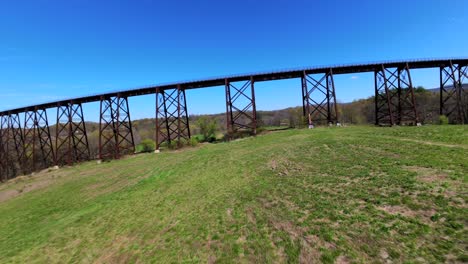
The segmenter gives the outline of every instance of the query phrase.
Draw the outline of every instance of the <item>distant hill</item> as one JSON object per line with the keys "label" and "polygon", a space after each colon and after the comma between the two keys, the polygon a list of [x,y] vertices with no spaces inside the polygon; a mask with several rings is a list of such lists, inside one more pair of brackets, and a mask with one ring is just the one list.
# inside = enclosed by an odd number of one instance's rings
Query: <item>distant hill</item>
{"label": "distant hill", "polygon": [[[437,94],[440,90],[440,87],[436,87],[438,88],[426,89],[427,90],[431,92],[437,92]],[[468,83],[463,84],[462,86],[464,90],[468,90]]]}

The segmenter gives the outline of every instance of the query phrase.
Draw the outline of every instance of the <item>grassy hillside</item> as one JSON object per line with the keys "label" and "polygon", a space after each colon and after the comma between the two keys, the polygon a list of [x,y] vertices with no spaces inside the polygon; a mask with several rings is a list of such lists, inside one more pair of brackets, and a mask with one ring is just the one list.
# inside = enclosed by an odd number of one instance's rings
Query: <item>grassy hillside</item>
{"label": "grassy hillside", "polygon": [[180,151],[141,155],[101,164],[91,162],[77,166],[15,179],[0,186],[0,262],[45,262],[52,263],[75,262],[272,262],[307,262],[320,261],[328,263],[404,261],[419,262],[467,261],[468,234],[467,229],[468,128],[464,126],[430,126],[424,127],[379,128],[375,127],[320,128],[312,130],[287,130],[232,142],[201,146]]}

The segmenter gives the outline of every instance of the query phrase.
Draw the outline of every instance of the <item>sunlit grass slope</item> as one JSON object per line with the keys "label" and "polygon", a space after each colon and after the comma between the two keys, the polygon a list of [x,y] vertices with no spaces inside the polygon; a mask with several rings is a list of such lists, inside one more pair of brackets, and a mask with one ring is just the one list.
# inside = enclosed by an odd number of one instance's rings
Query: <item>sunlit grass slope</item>
{"label": "sunlit grass slope", "polygon": [[180,151],[140,155],[101,164],[93,162],[21,178],[0,185],[0,262],[47,263],[82,262],[112,263],[119,262],[258,262],[326,262],[417,262],[468,261],[467,222],[468,129],[465,125],[391,128],[363,127],[327,128],[281,131],[227,143],[205,145]]}

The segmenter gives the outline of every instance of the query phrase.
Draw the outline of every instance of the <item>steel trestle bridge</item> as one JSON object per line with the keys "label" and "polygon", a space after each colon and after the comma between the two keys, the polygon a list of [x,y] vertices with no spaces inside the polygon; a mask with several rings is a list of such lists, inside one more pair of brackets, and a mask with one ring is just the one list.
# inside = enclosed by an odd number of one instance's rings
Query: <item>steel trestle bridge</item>
{"label": "steel trestle bridge", "polygon": [[[135,147],[128,97],[155,94],[156,104],[155,114],[156,120],[156,133],[155,138],[157,149],[163,144],[190,139],[189,115],[185,90],[225,86],[226,104],[226,126],[229,134],[241,130],[246,130],[256,134],[257,122],[255,95],[255,83],[259,82],[297,78],[301,80],[303,115],[311,122],[337,123],[339,119],[337,108],[334,75],[354,73],[373,72],[375,81],[375,124],[387,126],[419,123],[417,107],[411,75],[411,69],[438,68],[440,75],[440,114],[445,115],[455,122],[462,124],[466,122],[467,102],[462,98],[467,98],[468,92],[462,86],[468,79],[468,58],[437,59],[394,61],[364,64],[328,66],[232,76],[160,85],[123,91],[112,92],[29,106],[0,112],[0,180],[4,181],[20,174],[26,174],[53,166],[70,165],[95,158],[104,159],[117,159],[124,155],[134,153]],[[99,126],[99,157],[91,157],[83,108],[83,104],[100,101]],[[55,123],[51,124],[45,110],[56,109]],[[52,126],[55,133],[51,134]]]}

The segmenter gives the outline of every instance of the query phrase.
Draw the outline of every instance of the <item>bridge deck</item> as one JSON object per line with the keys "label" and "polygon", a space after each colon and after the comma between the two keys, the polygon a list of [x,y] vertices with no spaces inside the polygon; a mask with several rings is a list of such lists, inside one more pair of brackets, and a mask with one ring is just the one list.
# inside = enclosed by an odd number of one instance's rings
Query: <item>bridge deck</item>
{"label": "bridge deck", "polygon": [[403,67],[408,63],[410,69],[430,68],[441,67],[448,65],[450,61],[454,64],[468,64],[468,58],[447,58],[445,59],[425,59],[417,60],[395,61],[377,62],[375,63],[323,66],[284,70],[280,71],[257,73],[245,74],[228,76],[199,80],[163,84],[152,86],[128,90],[111,92],[51,102],[4,111],[0,111],[0,115],[4,115],[20,113],[36,108],[41,109],[53,108],[60,104],[65,104],[71,101],[75,103],[86,103],[99,101],[102,96],[109,97],[119,93],[123,96],[128,96],[128,97],[155,93],[156,88],[163,90],[176,88],[179,84],[183,89],[192,89],[205,88],[217,86],[224,86],[227,78],[230,82],[245,81],[252,79],[256,82],[296,78],[300,78],[305,71],[308,74],[325,73],[331,69],[334,74],[343,74],[369,72],[374,72],[383,66],[389,68]]}

